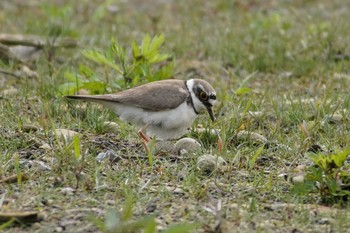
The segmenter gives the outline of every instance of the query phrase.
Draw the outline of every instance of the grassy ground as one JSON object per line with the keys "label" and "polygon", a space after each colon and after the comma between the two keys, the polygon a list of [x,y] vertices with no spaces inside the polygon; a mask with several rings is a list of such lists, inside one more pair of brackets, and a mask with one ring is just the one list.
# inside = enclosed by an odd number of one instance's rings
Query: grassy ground
{"label": "grassy ground", "polygon": [[[15,76],[0,74],[0,179],[15,175],[17,182],[0,185],[0,211],[38,211],[43,220],[29,225],[0,226],[4,232],[96,232],[100,223],[95,219],[113,218],[107,212],[111,209],[122,211],[133,205],[132,219],[137,220],[147,216],[154,216],[159,230],[176,223],[199,223],[195,232],[346,232],[350,228],[348,203],[324,205],[318,193],[301,196],[291,192],[293,178],[311,163],[304,153],[317,145],[328,151],[349,147],[349,97],[347,88],[350,83],[349,63],[350,45],[348,15],[350,4],[343,0],[327,1],[155,1],[148,3],[140,0],[127,1],[36,1],[1,1],[0,6],[1,33],[34,34],[48,38],[53,36],[76,38],[79,42],[79,48],[59,49],[45,48],[37,59],[26,63],[27,67],[38,75],[31,77],[26,72]],[[98,73],[106,75],[111,71],[88,61],[80,54],[83,49],[92,47],[105,49],[113,36],[126,47],[134,40],[140,42],[146,33],[150,35],[165,34],[165,46],[161,49],[175,58],[175,77],[185,79],[196,73],[213,84],[218,94],[219,102],[215,109],[218,120],[212,125],[205,114],[195,122],[205,127],[218,129],[224,142],[224,150],[219,150],[214,136],[192,132],[188,135],[203,144],[200,153],[183,157],[164,153],[154,155],[152,166],[143,150],[134,128],[120,121],[111,113],[94,105],[82,106],[69,106],[57,87],[66,82],[65,72],[76,72],[81,64],[92,68]],[[225,169],[204,173],[197,168],[197,157],[208,153],[222,156],[227,163]],[[66,143],[53,133],[55,129],[68,129],[78,132],[80,151],[72,144]],[[239,129],[257,133],[266,138],[261,154],[257,154],[262,143],[250,138],[238,138]],[[119,154],[119,161],[98,163],[95,158],[99,153],[112,150]],[[0,68],[12,72],[23,69],[23,63],[2,61]],[[117,133],[110,133],[102,123],[106,121],[116,121],[120,127]],[[240,88],[249,88],[247,93],[235,92]]]}

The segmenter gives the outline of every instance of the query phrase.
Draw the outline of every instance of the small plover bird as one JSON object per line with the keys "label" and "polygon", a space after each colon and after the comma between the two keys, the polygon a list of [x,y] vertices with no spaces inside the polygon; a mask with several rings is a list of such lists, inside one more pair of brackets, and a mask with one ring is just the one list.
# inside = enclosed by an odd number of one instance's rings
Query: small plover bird
{"label": "small plover bird", "polygon": [[70,99],[75,99],[94,102],[101,104],[110,109],[117,114],[119,118],[140,128],[138,132],[145,146],[148,143],[151,137],[155,137],[159,139],[175,139],[184,135],[200,113],[206,110],[213,122],[215,119],[212,108],[216,101],[216,93],[212,86],[207,81],[200,79],[191,79],[186,81],[182,80],[170,79],[168,80],[156,81],[113,94],[97,95],[71,95],[66,97]]}

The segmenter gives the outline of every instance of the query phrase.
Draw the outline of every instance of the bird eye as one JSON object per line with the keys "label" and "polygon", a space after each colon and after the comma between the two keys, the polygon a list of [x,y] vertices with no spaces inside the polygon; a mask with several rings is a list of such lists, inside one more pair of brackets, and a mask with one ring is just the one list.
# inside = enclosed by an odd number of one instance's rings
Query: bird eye
{"label": "bird eye", "polygon": [[202,91],[200,94],[200,98],[203,100],[207,100],[208,99],[208,95],[204,92]]}

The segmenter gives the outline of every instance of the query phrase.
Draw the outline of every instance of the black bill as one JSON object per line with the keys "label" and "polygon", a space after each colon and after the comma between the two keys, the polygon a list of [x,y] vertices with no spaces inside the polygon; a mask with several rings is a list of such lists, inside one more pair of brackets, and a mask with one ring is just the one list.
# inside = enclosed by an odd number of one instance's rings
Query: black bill
{"label": "black bill", "polygon": [[208,107],[206,107],[212,121],[216,121],[214,120],[216,119],[212,110],[212,107],[206,106]]}

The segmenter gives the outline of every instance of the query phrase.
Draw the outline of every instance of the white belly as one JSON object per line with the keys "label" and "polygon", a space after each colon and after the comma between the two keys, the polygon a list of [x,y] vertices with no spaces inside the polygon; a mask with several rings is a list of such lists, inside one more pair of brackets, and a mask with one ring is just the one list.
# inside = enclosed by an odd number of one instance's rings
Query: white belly
{"label": "white belly", "polygon": [[121,119],[139,127],[144,127],[147,125],[146,131],[147,135],[161,139],[173,139],[178,138],[185,134],[197,116],[192,107],[185,102],[174,109],[162,111],[149,111],[137,108],[131,106],[127,106],[120,104],[103,104],[107,107],[114,111]]}

